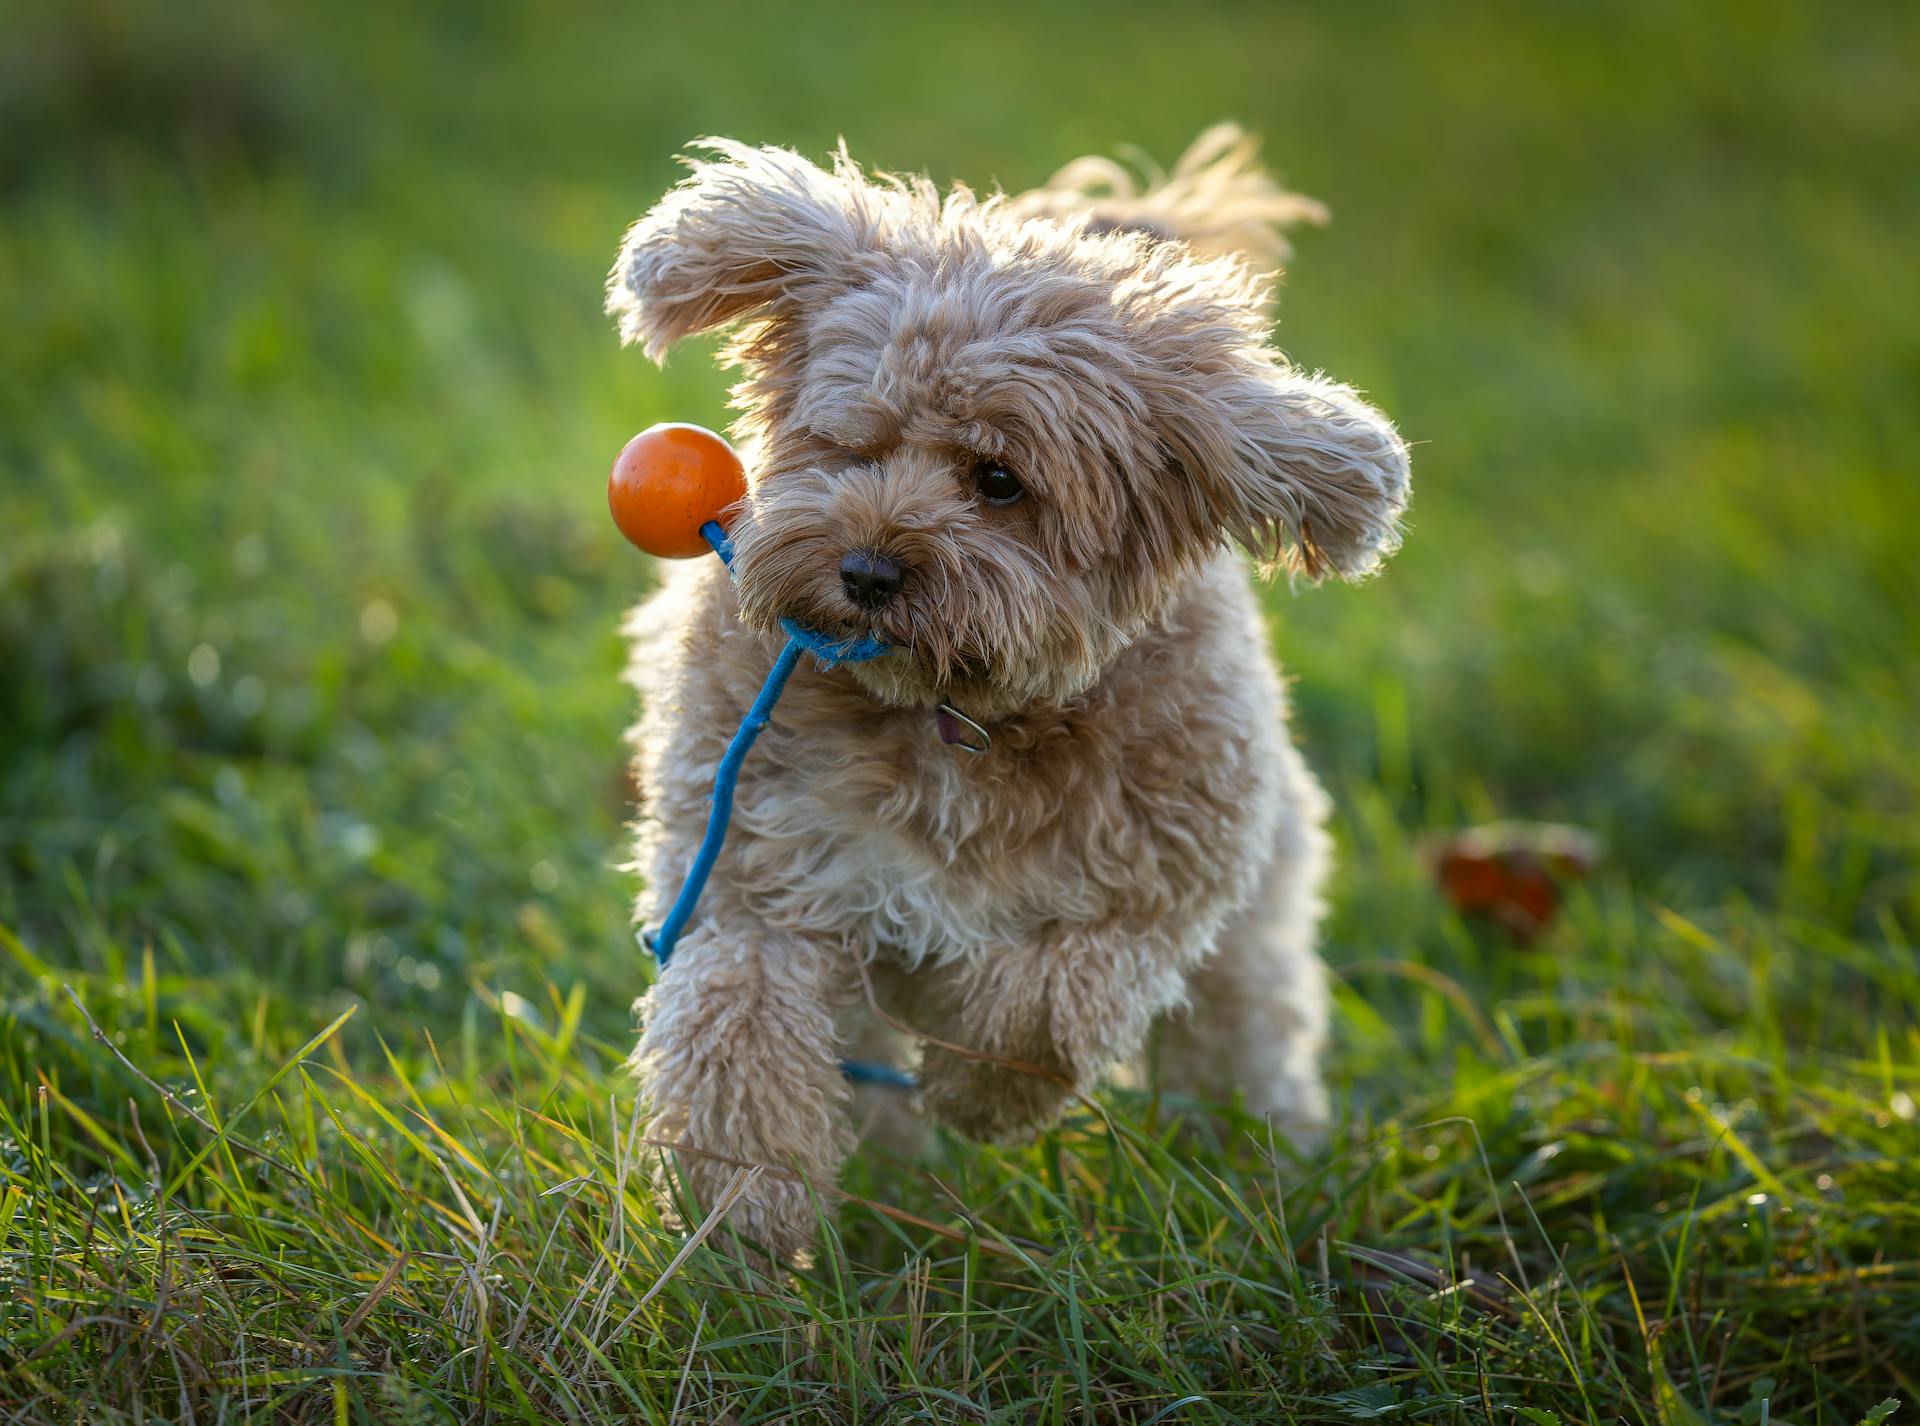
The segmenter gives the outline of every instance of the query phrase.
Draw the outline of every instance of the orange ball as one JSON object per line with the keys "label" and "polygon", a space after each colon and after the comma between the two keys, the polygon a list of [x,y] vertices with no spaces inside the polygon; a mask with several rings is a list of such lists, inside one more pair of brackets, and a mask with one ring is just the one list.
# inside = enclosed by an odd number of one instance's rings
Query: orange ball
{"label": "orange ball", "polygon": [[623,535],[640,550],[659,558],[689,558],[709,553],[711,548],[699,531],[706,522],[721,520],[722,512],[746,495],[744,467],[727,442],[713,431],[688,423],[659,423],[634,436],[619,453],[608,478],[608,498],[613,519]]}

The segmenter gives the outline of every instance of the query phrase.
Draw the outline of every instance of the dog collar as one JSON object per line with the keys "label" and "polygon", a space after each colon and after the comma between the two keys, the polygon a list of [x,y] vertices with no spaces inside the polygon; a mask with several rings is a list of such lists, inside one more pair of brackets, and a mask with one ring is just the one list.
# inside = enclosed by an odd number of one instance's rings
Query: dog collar
{"label": "dog collar", "polygon": [[991,736],[983,726],[947,702],[942,702],[935,707],[936,728],[942,741],[974,755],[983,755],[990,751],[992,742]]}

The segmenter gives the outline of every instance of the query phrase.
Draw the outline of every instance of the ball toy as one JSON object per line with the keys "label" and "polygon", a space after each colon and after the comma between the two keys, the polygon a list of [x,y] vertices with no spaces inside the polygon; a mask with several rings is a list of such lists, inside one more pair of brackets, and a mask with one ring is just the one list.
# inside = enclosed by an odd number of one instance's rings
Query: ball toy
{"label": "ball toy", "polygon": [[710,521],[721,521],[723,512],[746,495],[744,467],[724,438],[695,424],[671,422],[653,425],[628,441],[615,460],[608,479],[608,500],[613,519],[624,537],[644,552],[659,558],[682,559],[708,554],[711,548],[700,528]]}

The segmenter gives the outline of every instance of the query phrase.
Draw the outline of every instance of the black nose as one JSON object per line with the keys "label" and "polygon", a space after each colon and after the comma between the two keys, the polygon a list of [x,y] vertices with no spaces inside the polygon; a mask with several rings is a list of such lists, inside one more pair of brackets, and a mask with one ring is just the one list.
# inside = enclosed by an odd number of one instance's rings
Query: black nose
{"label": "black nose", "polygon": [[878,609],[899,592],[903,583],[904,573],[900,565],[891,557],[868,550],[854,550],[844,556],[840,565],[842,584],[849,598],[861,608],[871,610]]}

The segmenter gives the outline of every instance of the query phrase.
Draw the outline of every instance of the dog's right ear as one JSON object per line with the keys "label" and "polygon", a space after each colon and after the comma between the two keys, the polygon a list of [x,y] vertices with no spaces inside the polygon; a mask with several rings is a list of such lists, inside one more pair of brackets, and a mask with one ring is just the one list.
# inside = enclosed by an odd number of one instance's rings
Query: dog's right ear
{"label": "dog's right ear", "polygon": [[867,185],[842,148],[830,172],[787,150],[709,138],[693,146],[718,155],[716,159],[687,159],[692,174],[630,228],[608,278],[607,311],[617,318],[623,342],[640,344],[656,362],[679,339],[738,319],[770,315],[841,289],[859,280],[860,255],[873,249],[888,192]]}

